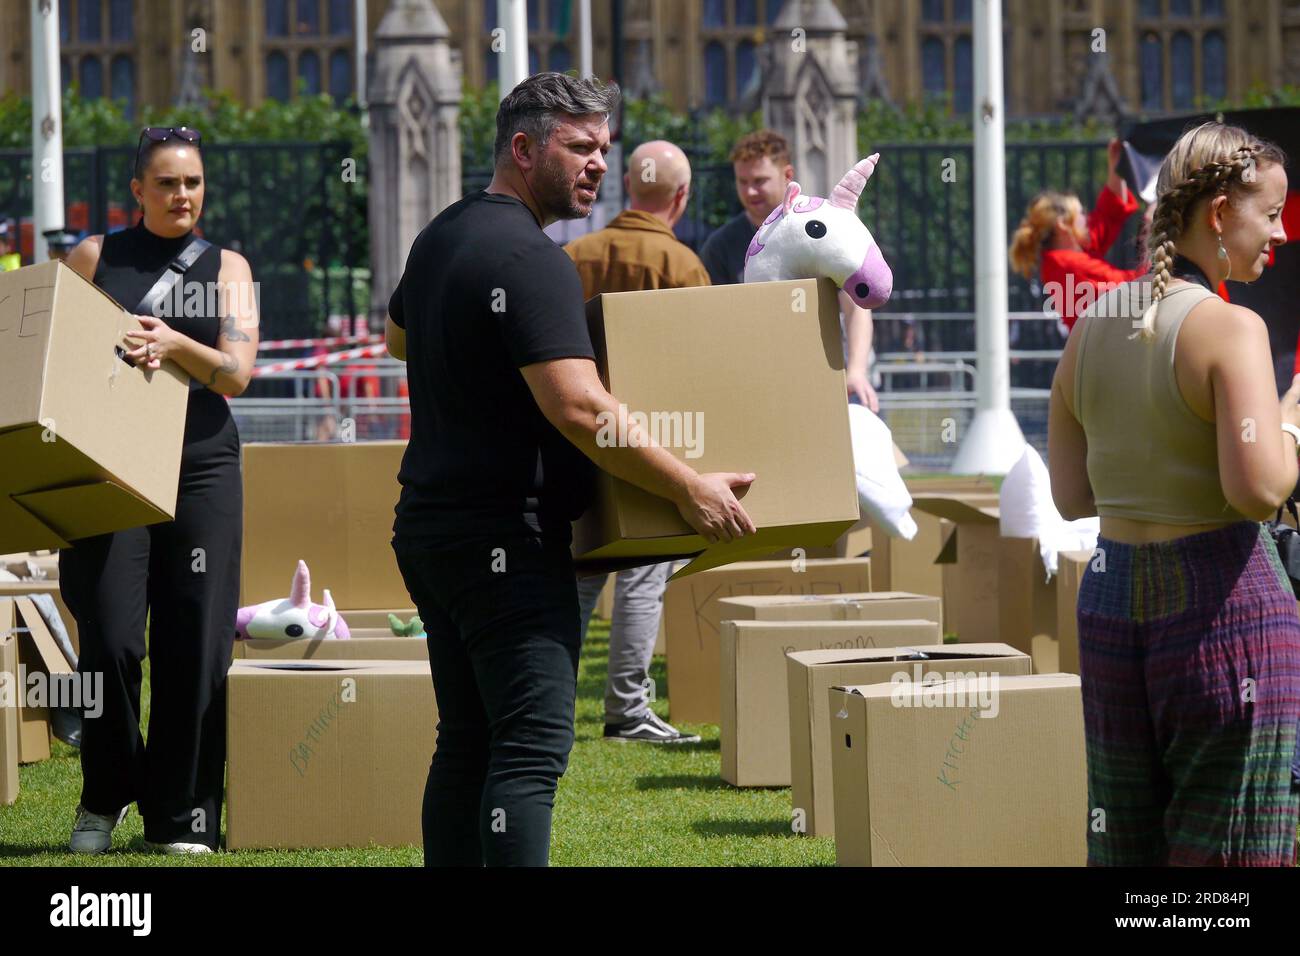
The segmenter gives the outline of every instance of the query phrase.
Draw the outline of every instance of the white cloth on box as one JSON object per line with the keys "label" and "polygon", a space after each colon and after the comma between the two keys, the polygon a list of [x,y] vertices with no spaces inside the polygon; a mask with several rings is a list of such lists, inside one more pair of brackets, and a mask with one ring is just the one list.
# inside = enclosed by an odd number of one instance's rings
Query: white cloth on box
{"label": "white cloth on box", "polygon": [[851,403],[848,407],[860,509],[895,538],[914,539],[918,529],[915,521],[910,514],[912,499],[895,463],[893,439],[888,426],[866,406]]}
{"label": "white cloth on box", "polygon": [[1011,537],[1035,537],[1039,539],[1040,555],[1049,580],[1057,572],[1059,551],[1067,550],[1094,550],[1100,529],[1099,517],[1092,517],[1066,522],[1056,508],[1052,497],[1049,472],[1040,455],[1031,445],[1026,445],[1024,453],[1004,478],[999,495],[1001,535]]}

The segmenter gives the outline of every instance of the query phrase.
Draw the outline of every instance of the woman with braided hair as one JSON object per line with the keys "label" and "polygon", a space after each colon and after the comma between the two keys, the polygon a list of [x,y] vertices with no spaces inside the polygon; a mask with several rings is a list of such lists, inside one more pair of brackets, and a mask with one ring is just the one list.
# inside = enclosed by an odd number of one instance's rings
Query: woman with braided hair
{"label": "woman with braided hair", "polygon": [[1291,779],[1300,722],[1300,624],[1295,595],[1264,525],[1298,482],[1297,444],[1300,440],[1300,375],[1278,404],[1266,328],[1258,314],[1221,300],[1213,291],[1223,279],[1250,282],[1259,276],[1273,247],[1286,241],[1280,216],[1288,185],[1281,151],[1238,128],[1208,122],[1184,133],[1161,167],[1149,247],[1152,273],[1101,296],[1073,327],[1053,383],[1049,416],[1049,465],[1054,501],[1066,519],[1100,515],[1101,537],[1080,589],[1077,610],[1091,817],[1087,835],[1089,865],[1291,866],[1295,863],[1300,796]]}

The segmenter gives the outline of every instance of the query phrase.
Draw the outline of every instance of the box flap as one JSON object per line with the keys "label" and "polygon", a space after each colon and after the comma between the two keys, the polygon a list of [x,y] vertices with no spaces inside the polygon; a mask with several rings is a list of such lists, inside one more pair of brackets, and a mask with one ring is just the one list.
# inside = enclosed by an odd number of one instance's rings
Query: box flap
{"label": "box flap", "polygon": [[978,499],[988,496],[937,495],[913,496],[913,506],[926,512],[959,523],[968,522],[980,524],[1000,523],[1000,509],[995,505],[984,503]]}
{"label": "box flap", "polygon": [[12,496],[13,500],[69,541],[170,520],[171,516],[155,507],[129,490],[110,480],[56,488]]}
{"label": "box flap", "polygon": [[[922,663],[1000,658],[1022,657],[1028,659],[1028,655],[1008,645],[992,644],[980,644],[962,645],[946,645],[885,648],[809,650],[788,652],[786,656],[808,667],[854,663],[867,663],[887,661],[903,663]],[[916,623],[909,621],[897,621],[892,623]]]}
{"label": "box flap", "polygon": [[49,674],[70,674],[75,672],[64,655],[32,600],[28,597],[16,597],[15,604],[18,612]]}
{"label": "box flap", "polygon": [[69,543],[39,518],[7,494],[0,493],[0,547],[6,550],[26,548],[54,548],[61,549],[69,547]]}

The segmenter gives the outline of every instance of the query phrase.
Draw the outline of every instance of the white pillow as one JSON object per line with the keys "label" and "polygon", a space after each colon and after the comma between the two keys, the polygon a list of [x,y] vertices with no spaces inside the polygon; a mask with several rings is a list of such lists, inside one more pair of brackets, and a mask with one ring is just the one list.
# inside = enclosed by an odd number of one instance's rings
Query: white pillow
{"label": "white pillow", "polygon": [[860,509],[893,536],[911,540],[917,534],[917,526],[910,514],[912,499],[895,463],[894,446],[890,430],[880,418],[864,405],[849,404],[849,417]]}
{"label": "white pillow", "polygon": [[1093,517],[1066,522],[1057,510],[1052,497],[1049,472],[1037,451],[1028,443],[1020,459],[1007,474],[1001,486],[999,498],[1001,535],[1012,537],[1038,537],[1040,544],[1040,554],[1049,579],[1057,572],[1059,552],[1063,550],[1093,550],[1099,533],[1099,517]]}

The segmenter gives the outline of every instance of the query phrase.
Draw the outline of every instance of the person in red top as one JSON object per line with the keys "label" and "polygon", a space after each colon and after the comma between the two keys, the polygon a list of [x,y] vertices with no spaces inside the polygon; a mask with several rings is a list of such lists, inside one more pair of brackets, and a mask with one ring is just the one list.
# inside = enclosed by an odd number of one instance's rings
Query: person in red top
{"label": "person in red top", "polygon": [[1086,310],[1098,297],[1116,286],[1146,274],[1147,265],[1132,270],[1115,267],[1102,258],[1120,235],[1126,220],[1138,207],[1137,201],[1115,169],[1122,149],[1118,139],[1108,144],[1108,179],[1091,213],[1085,216],[1079,198],[1072,194],[1049,191],[1041,193],[1032,200],[1013,238],[1009,253],[1013,268],[1028,280],[1037,272],[1050,308],[1061,317],[1066,327],[1071,329],[1078,314]]}

